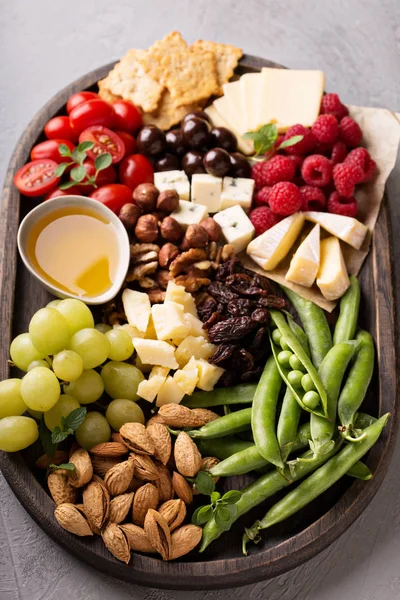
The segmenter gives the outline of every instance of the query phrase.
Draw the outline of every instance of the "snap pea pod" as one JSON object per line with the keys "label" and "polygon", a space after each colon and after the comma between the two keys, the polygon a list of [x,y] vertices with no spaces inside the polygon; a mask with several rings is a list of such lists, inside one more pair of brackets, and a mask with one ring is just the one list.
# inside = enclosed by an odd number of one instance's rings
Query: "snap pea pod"
{"label": "snap pea pod", "polygon": [[196,390],[192,395],[183,397],[182,404],[190,408],[207,408],[224,405],[243,404],[250,404],[253,400],[257,385],[252,383],[247,384],[242,384],[228,388],[217,388],[212,391],[206,391]]}
{"label": "snap pea pod", "polygon": [[348,444],[327,462],[291,491],[268,510],[264,517],[247,530],[243,537],[243,551],[246,555],[246,545],[249,540],[256,540],[260,531],[278,523],[286,519],[310,503],[333,485],[355,465],[377,441],[390,416],[388,412],[364,431],[364,438],[357,444]]}
{"label": "snap pea pod", "polygon": [[281,468],[284,466],[280,452],[280,448],[276,436],[276,409],[282,380],[273,355],[267,361],[257,387],[252,406],[251,425],[255,443],[258,451],[263,457],[267,461]]}
{"label": "snap pea pod", "polygon": [[354,339],[357,325],[360,301],[360,288],[358,280],[354,275],[350,275],[350,286],[342,297],[340,303],[340,313],[335,326],[333,337],[333,344],[336,344],[345,341]]}
{"label": "snap pea pod", "polygon": [[332,337],[328,322],[322,309],[310,301],[303,298],[288,288],[281,286],[287,296],[295,308],[300,318],[307,336],[310,348],[311,356],[314,365],[318,369],[326,354],[332,346]]}
{"label": "snap pea pod", "polygon": [[310,351],[308,340],[307,336],[305,332],[296,322],[293,317],[289,312],[285,311],[287,318],[288,324],[291,329],[293,333],[297,338],[303,347],[309,357],[311,356]]}
{"label": "snap pea pod", "polygon": [[369,468],[361,461],[359,461],[349,469],[346,473],[348,476],[365,481],[370,480],[373,476]]}
{"label": "snap pea pod", "polygon": [[245,452],[249,448],[254,448],[254,442],[242,440],[232,436],[228,436],[221,438],[203,439],[195,440],[200,451],[203,456],[214,456],[223,461],[238,453]]}
{"label": "snap pea pod", "polygon": [[188,435],[195,439],[198,438],[204,439],[219,438],[234,434],[249,429],[251,426],[251,418],[252,408],[247,408],[237,411],[236,411],[207,423],[200,428],[187,431]]}
{"label": "snap pea pod", "polygon": [[344,436],[351,441],[356,441],[360,439],[359,437],[350,437],[351,432],[354,430],[354,417],[365,396],[373,374],[374,366],[374,357],[375,353],[373,339],[369,333],[361,330],[356,336],[356,340],[360,343],[348,376],[338,400],[338,413]]}

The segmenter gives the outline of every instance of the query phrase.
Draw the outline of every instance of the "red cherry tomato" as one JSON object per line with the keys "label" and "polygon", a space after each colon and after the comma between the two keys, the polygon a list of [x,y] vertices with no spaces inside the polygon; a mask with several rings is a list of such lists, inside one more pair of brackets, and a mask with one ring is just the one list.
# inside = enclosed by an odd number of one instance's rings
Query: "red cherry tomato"
{"label": "red cherry tomato", "polygon": [[119,177],[121,182],[129,187],[133,190],[141,183],[153,183],[154,177],[154,170],[152,165],[148,158],[140,154],[133,154],[123,159],[119,167]]}
{"label": "red cherry tomato", "polygon": [[14,176],[14,184],[22,194],[32,197],[40,196],[45,194],[55,187],[59,182],[61,178],[54,176],[54,171],[58,166],[57,162],[50,159],[39,159],[28,163],[21,167]]}
{"label": "red cherry tomato", "polygon": [[48,200],[54,198],[71,195],[83,195],[82,190],[80,187],[76,186],[72,186],[66,190],[62,190],[58,188],[55,189],[50,192],[45,196],[44,200]]}
{"label": "red cherry tomato", "polygon": [[71,111],[69,118],[72,129],[79,135],[84,130],[94,125],[101,125],[107,127],[113,127],[115,113],[113,107],[108,103],[100,99],[93,99],[80,104]]}
{"label": "red cherry tomato", "polygon": [[65,161],[71,160],[66,157],[61,156],[59,152],[59,145],[63,144],[67,146],[71,152],[75,147],[71,141],[63,139],[49,139],[34,146],[31,152],[31,160],[45,159],[49,159],[53,160],[58,163],[67,162]]}
{"label": "red cherry tomato", "polygon": [[132,133],[139,129],[143,124],[142,116],[140,112],[136,106],[130,102],[122,100],[118,100],[112,104],[115,112],[115,128]]}
{"label": "red cherry tomato", "polygon": [[124,158],[130,155],[135,153],[137,149],[137,144],[135,138],[127,132],[119,130],[115,130],[115,133],[121,138],[123,142],[125,147],[125,151]]}
{"label": "red cherry tomato", "polygon": [[98,125],[97,125],[86,128],[79,136],[79,143],[87,141],[94,143],[94,147],[90,150],[86,151],[87,155],[94,161],[99,154],[108,153],[112,155],[112,163],[114,164],[122,160],[125,154],[125,146],[123,141],[116,133],[105,127]]}
{"label": "red cherry tomato", "polygon": [[73,130],[70,123],[69,117],[65,116],[58,116],[49,120],[46,124],[44,128],[44,133],[48,139],[65,139],[70,141],[74,143],[77,142],[79,133]]}
{"label": "red cherry tomato", "polygon": [[118,214],[121,208],[126,204],[132,202],[132,189],[125,185],[119,184],[108,184],[100,187],[90,194],[90,197],[97,200],[108,207],[114,212]]}
{"label": "red cherry tomato", "polygon": [[90,100],[99,99],[98,93],[87,91],[83,91],[74,94],[69,98],[67,104],[66,108],[68,115],[75,108],[79,105]]}
{"label": "red cherry tomato", "polygon": [[[100,171],[97,177],[96,182],[97,188],[107,184],[111,184],[116,182],[117,178],[117,173],[114,167],[111,165],[105,169]],[[95,175],[96,169],[94,163],[91,159],[86,159],[83,164],[86,170],[87,174],[91,177]],[[96,189],[98,189],[92,185],[83,185],[77,184],[77,186],[83,195],[88,195]]]}

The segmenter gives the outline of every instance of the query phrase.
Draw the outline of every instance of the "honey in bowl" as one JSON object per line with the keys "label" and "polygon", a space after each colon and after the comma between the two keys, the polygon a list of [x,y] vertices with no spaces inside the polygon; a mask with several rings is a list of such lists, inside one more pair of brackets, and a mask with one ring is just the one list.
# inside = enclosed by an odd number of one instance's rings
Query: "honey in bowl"
{"label": "honey in bowl", "polygon": [[86,298],[94,297],[102,294],[111,288],[115,280],[117,273],[119,255],[117,233],[114,226],[107,218],[88,208],[72,206],[58,209],[43,217],[32,227],[27,240],[27,253],[32,265],[40,276],[49,283],[57,287],[64,292]]}

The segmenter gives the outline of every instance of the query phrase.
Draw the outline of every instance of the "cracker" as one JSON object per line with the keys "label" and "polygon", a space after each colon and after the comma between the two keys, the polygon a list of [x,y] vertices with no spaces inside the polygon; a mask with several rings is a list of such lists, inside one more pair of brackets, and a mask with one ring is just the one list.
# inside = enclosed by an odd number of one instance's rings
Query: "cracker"
{"label": "cracker", "polygon": [[146,124],[153,124],[162,129],[167,130],[179,123],[188,112],[199,110],[199,107],[195,105],[186,105],[178,108],[175,104],[169,91],[165,88],[158,109],[152,113],[145,113],[143,116],[143,122]]}
{"label": "cracker", "polygon": [[227,82],[232,78],[235,69],[240,59],[243,55],[243,50],[232,45],[217,43],[211,41],[201,40],[197,40],[190,48],[196,48],[202,51],[212,51],[215,55],[219,89],[219,94],[223,94],[222,85]]}
{"label": "cracker", "polygon": [[107,102],[112,103],[118,100],[119,100],[123,99],[121,98],[123,97],[115,95],[107,89],[107,78],[104,79],[99,81],[98,82],[99,94],[100,98],[101,98]]}
{"label": "cracker", "polygon": [[179,51],[184,51],[188,49],[187,44],[179,32],[173,31],[162,39],[157,41],[148,49],[146,53],[139,58],[141,64],[145,72],[158,81],[163,82],[164,73],[161,64],[162,58],[167,54]]}

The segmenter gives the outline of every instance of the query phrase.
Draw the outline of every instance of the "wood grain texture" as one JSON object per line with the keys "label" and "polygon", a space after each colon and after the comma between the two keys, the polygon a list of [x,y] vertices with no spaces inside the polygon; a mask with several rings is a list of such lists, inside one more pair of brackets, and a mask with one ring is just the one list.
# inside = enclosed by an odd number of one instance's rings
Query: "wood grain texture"
{"label": "wood grain texture", "polygon": [[[88,564],[106,573],[138,584],[177,589],[204,589],[248,584],[280,574],[297,566],[325,548],[344,532],[366,507],[378,489],[386,473],[394,441],[397,394],[397,362],[395,346],[395,320],[389,233],[389,215],[385,201],[376,227],[372,250],[362,270],[361,281],[363,296],[363,324],[373,335],[378,347],[379,369],[367,400],[368,410],[374,414],[392,411],[392,419],[368,457],[368,464],[376,476],[369,483],[341,481],[301,512],[270,530],[263,543],[253,549],[249,557],[241,557],[238,540],[244,525],[248,525],[265,512],[266,504],[240,520],[230,533],[223,536],[202,555],[195,554],[175,563],[165,563],[155,558],[135,555],[131,565],[126,566],[116,561],[107,551],[99,539],[87,541],[75,537],[60,529],[53,517],[54,504],[30,470],[33,458],[25,453],[13,455],[0,454],[0,465],[6,478],[23,505],[44,530],[66,549]],[[3,196],[0,245],[2,258],[0,269],[1,319],[4,326],[0,333],[1,351],[0,374],[2,378],[8,376],[7,359],[11,336],[26,330],[31,314],[49,300],[49,296],[25,270],[16,255],[16,233],[19,221],[34,204],[26,200],[19,211],[20,197],[12,185],[12,175],[27,159],[31,147],[37,140],[46,121],[60,111],[71,93],[89,87],[106,74],[112,65],[108,65],[81,78],[65,88],[44,107],[29,125],[12,157],[7,174]],[[237,72],[255,71],[264,66],[279,66],[258,58],[245,56]],[[241,487],[248,481],[244,476],[230,481],[231,487]]]}

